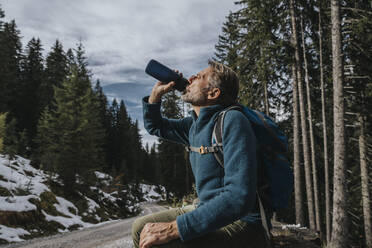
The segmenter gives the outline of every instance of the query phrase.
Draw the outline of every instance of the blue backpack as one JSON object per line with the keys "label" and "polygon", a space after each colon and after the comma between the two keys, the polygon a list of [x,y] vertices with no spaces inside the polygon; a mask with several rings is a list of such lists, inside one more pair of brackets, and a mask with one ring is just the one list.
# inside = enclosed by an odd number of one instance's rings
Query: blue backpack
{"label": "blue backpack", "polygon": [[[211,140],[212,147],[187,147],[187,150],[197,152],[201,154],[213,153],[216,159],[222,167],[224,167],[223,150],[223,144],[222,140],[223,134],[223,124],[226,113],[231,110],[239,110],[247,117],[250,122],[257,141],[258,180],[257,191],[257,196],[262,223],[269,241],[271,236],[268,225],[268,221],[266,215],[267,212],[274,212],[287,207],[289,202],[290,197],[293,191],[293,173],[290,167],[290,163],[287,157],[288,147],[288,143],[284,134],[273,120],[265,114],[241,105],[233,105],[220,112],[216,118]],[[269,242],[267,247],[271,247]]]}
{"label": "blue backpack", "polygon": [[212,145],[215,157],[223,168],[223,149],[222,142],[224,117],[229,110],[240,110],[249,120],[256,137],[258,150],[257,149],[258,172],[258,184],[257,191],[259,198],[266,210],[271,211],[277,211],[287,207],[289,202],[290,197],[293,191],[293,173],[290,167],[290,163],[287,157],[288,147],[288,143],[284,134],[273,120],[265,114],[241,105],[233,105],[223,110],[216,119],[214,129],[212,135]]}
{"label": "blue backpack", "polygon": [[222,140],[223,134],[223,124],[226,113],[231,110],[239,110],[249,119],[257,141],[258,180],[257,193],[261,215],[264,218],[266,218],[264,211],[274,212],[287,207],[289,202],[290,197],[293,191],[293,173],[290,167],[290,163],[286,155],[288,151],[288,143],[284,134],[273,120],[265,114],[241,105],[233,105],[220,112],[216,118],[211,140],[212,147],[189,147],[186,149],[202,154],[213,153],[216,159],[223,168],[223,144]]}

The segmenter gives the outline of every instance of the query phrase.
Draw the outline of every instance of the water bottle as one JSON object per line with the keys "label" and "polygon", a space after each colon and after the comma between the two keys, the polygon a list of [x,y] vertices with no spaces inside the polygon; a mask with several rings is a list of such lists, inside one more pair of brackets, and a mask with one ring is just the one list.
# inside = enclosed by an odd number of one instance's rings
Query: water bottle
{"label": "water bottle", "polygon": [[150,60],[146,67],[145,72],[158,80],[163,83],[168,83],[174,80],[175,84],[174,88],[179,91],[184,91],[189,82],[188,80],[166,66],[153,59],[151,60]]}

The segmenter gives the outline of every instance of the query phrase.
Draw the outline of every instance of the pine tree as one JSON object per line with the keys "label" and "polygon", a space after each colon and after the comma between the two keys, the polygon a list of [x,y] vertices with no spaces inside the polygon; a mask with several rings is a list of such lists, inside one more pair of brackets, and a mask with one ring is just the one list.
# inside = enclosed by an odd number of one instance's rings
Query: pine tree
{"label": "pine tree", "polygon": [[294,172],[295,197],[295,199],[296,222],[304,226],[305,223],[303,205],[302,184],[302,172],[300,164],[300,156],[299,129],[299,116],[298,105],[297,82],[297,78],[295,66],[293,63],[292,68],[293,92],[293,152],[294,158],[293,162]]}
{"label": "pine tree", "polygon": [[45,79],[40,86],[39,94],[40,104],[40,108],[43,110],[47,106],[49,106],[53,97],[54,91],[54,87],[60,87],[62,83],[65,79],[68,72],[67,58],[64,51],[61,43],[57,39],[51,50],[46,58]]}
{"label": "pine tree", "polygon": [[307,198],[308,210],[310,224],[310,228],[315,229],[315,226],[313,210],[314,210],[313,205],[312,189],[311,178],[311,174],[309,161],[309,157],[307,145],[306,125],[303,99],[301,98],[302,94],[302,77],[300,65],[299,49],[297,40],[298,40],[296,23],[295,0],[290,0],[291,24],[292,35],[291,42],[293,47],[294,53],[294,60],[295,66],[294,66],[296,74],[296,82],[298,89],[295,90],[298,92],[298,102],[300,106],[301,122],[301,127],[303,143],[303,148],[305,164],[305,178]]}
{"label": "pine tree", "polygon": [[118,151],[116,155],[118,163],[114,167],[119,171],[124,172],[126,181],[131,181],[135,178],[134,167],[134,162],[136,155],[135,156],[136,151],[136,147],[134,147],[134,139],[133,128],[131,120],[127,112],[126,107],[122,99],[118,107],[116,127],[117,133],[116,139],[117,151]]}
{"label": "pine tree", "polygon": [[117,124],[119,108],[118,104],[115,98],[114,98],[108,110],[110,123],[110,127],[108,130],[107,136],[109,141],[108,143],[107,156],[107,163],[108,171],[112,172],[116,168],[117,168],[120,163],[120,156],[119,158],[120,148],[118,136]]}
{"label": "pine tree", "polygon": [[2,26],[3,23],[1,19],[5,17],[4,11],[1,9],[1,4],[0,6],[0,28],[1,30]]}
{"label": "pine tree", "polygon": [[238,44],[239,40],[239,28],[238,19],[239,13],[230,12],[227,18],[226,22],[223,23],[222,29],[222,33],[219,37],[218,43],[215,47],[216,50],[215,55],[215,60],[225,64],[237,72],[238,52],[239,48]]}
{"label": "pine tree", "polygon": [[[167,191],[167,198],[169,201],[169,193],[172,192],[178,197],[182,197],[187,191],[185,187],[185,183],[184,179],[186,174],[185,150],[182,145],[171,142],[165,140],[159,139],[158,152],[160,166],[161,176],[162,179],[161,184],[166,187]],[[177,119],[181,118],[181,110],[179,104],[180,99],[179,98],[174,91],[172,91],[165,95],[163,100],[162,107],[162,115],[167,118]]]}
{"label": "pine tree", "polygon": [[333,77],[333,111],[334,119],[333,123],[334,133],[334,178],[333,201],[333,219],[332,230],[331,247],[346,247],[348,238],[347,212],[346,203],[347,198],[346,179],[346,168],[345,157],[346,153],[345,144],[344,113],[344,99],[343,88],[344,80],[342,51],[341,38],[341,29],[340,2],[337,0],[331,0],[332,35],[332,55]]}
{"label": "pine tree", "polygon": [[318,16],[319,24],[319,64],[320,76],[321,94],[322,116],[322,124],[323,140],[324,164],[325,200],[325,205],[326,227],[326,243],[329,244],[331,239],[331,218],[330,189],[329,182],[330,178],[329,174],[328,155],[328,149],[327,126],[326,114],[325,91],[324,75],[323,56],[323,43],[322,20],[322,7],[319,2],[319,12]]}
{"label": "pine tree", "polygon": [[316,224],[316,230],[322,234],[321,224],[320,217],[320,208],[319,204],[320,204],[319,198],[318,183],[318,176],[315,155],[315,146],[313,126],[312,107],[310,96],[310,83],[308,63],[306,52],[305,36],[302,14],[301,17],[301,30],[302,44],[303,56],[305,75],[307,107],[308,118],[309,128],[310,146],[311,152],[312,174],[314,196]]}
{"label": "pine tree", "polygon": [[74,65],[76,64],[75,60],[75,56],[73,50],[70,48],[69,48],[66,53],[67,63],[69,68],[73,67],[71,66]]}
{"label": "pine tree", "polygon": [[71,73],[63,83],[61,88],[55,88],[55,110],[50,110],[46,109],[39,123],[38,136],[38,142],[40,149],[41,159],[41,163],[48,168],[55,168],[63,181],[67,189],[73,190],[76,184],[77,174],[84,178],[84,182],[89,183],[93,171],[102,169],[103,162],[103,152],[101,148],[101,143],[104,142],[104,136],[103,129],[98,116],[98,105],[91,87],[86,87],[84,92],[82,85],[85,85],[85,78],[80,78],[78,69],[73,67]]}
{"label": "pine tree", "polygon": [[[90,83],[91,72],[87,69],[87,67],[88,63],[86,59],[84,47],[81,41],[77,44],[77,48],[75,50],[74,48],[75,54],[75,60],[74,64],[77,66],[78,76],[82,79],[84,79],[87,84]],[[70,55],[67,56],[70,57]],[[82,86],[84,86],[83,83]]]}
{"label": "pine tree", "polygon": [[[161,172],[161,167],[160,165],[159,158],[156,147],[157,146],[156,143],[154,143],[151,148],[150,153],[150,161],[152,161],[151,164],[151,171],[153,171],[153,173],[150,181],[155,184],[156,184],[160,185],[163,180]],[[150,165],[144,165],[148,167]]]}
{"label": "pine tree", "polygon": [[295,4],[294,0],[290,0],[291,6],[290,5],[291,14],[291,20],[292,32],[293,38],[292,39],[294,51],[295,62],[295,66],[297,74],[297,81],[299,102],[300,110],[301,130],[303,146],[304,163],[305,171],[306,194],[307,198],[308,211],[308,215],[311,229],[315,229],[314,203],[313,198],[313,189],[311,177],[310,158],[308,147],[307,130],[305,106],[303,95],[302,78],[301,66],[299,54],[298,35],[297,36],[296,17]]}
{"label": "pine tree", "polygon": [[282,35],[278,35],[277,31],[285,27],[283,5],[276,1],[243,0],[237,3],[243,7],[237,13],[238,16],[237,21],[240,28],[237,52],[238,56],[236,66],[241,82],[241,88],[240,101],[244,104],[267,113],[270,113],[269,108],[276,108],[280,105],[281,99],[277,97],[284,90],[289,86],[284,84],[282,74],[284,70],[282,60],[287,56]]}
{"label": "pine tree", "polygon": [[[352,237],[351,241],[354,243],[361,243],[357,236],[364,236],[366,248],[372,246],[372,229],[370,191],[369,187],[368,154],[368,146],[370,142],[369,134],[371,131],[370,107],[372,103],[372,80],[371,82],[372,71],[370,68],[372,52],[370,44],[372,41],[371,29],[372,21],[372,7],[368,1],[355,1],[353,2],[348,2],[344,9],[343,16],[345,23],[342,27],[343,35],[348,38],[344,40],[345,76],[344,80],[345,98],[345,109],[347,109],[345,117],[345,129],[348,137],[347,142],[348,153],[346,157],[347,161],[348,169],[353,172],[351,177],[347,176],[348,184],[348,210],[350,218],[350,225],[349,229]],[[363,216],[364,228],[361,228],[359,216]]]}
{"label": "pine tree", "polygon": [[107,98],[104,93],[99,80],[97,80],[96,83],[94,90],[95,96],[98,106],[99,110],[98,111],[99,118],[99,122],[102,123],[104,130],[105,140],[101,145],[102,149],[104,152],[105,167],[104,170],[107,173],[111,172],[109,166],[110,162],[108,158],[110,155],[110,142],[113,142],[112,141],[109,134],[111,130],[112,126],[111,125],[111,116],[109,110],[109,106]]}
{"label": "pine tree", "polygon": [[18,107],[17,105],[16,115],[18,126],[18,130],[26,129],[29,140],[25,145],[29,147],[30,151],[27,155],[29,156],[35,148],[34,140],[36,133],[38,120],[42,111],[39,94],[40,87],[43,83],[44,79],[44,67],[42,53],[43,50],[40,39],[32,38],[27,45],[25,58],[22,62],[22,87],[20,90],[20,102]]}
{"label": "pine tree", "polygon": [[3,151],[6,154],[11,158],[14,158],[16,154],[17,155],[22,154],[26,154],[27,151],[24,149],[28,149],[23,145],[28,141],[27,137],[27,133],[26,130],[19,132],[17,128],[17,120],[14,118],[10,118],[9,115],[7,117],[4,136],[3,142],[4,146]]}
{"label": "pine tree", "polygon": [[142,143],[141,138],[142,140],[140,133],[138,120],[137,120],[132,124],[131,128],[132,146],[132,156],[130,165],[132,166],[131,170],[133,174],[133,178],[138,184],[138,182],[140,178],[140,174],[142,170],[143,163],[142,150]]}
{"label": "pine tree", "polygon": [[362,193],[362,202],[364,221],[364,228],[366,243],[366,247],[372,247],[372,230],[371,207],[371,199],[368,185],[369,185],[367,160],[367,156],[365,126],[365,122],[364,117],[360,116],[359,118],[360,128],[359,142],[360,164],[361,177]]}
{"label": "pine tree", "polygon": [[16,107],[19,103],[19,93],[22,89],[20,74],[20,63],[22,56],[22,45],[20,39],[20,32],[17,28],[15,21],[11,21],[10,23],[4,23],[0,25],[0,113],[8,112],[14,117],[16,114]]}
{"label": "pine tree", "polygon": [[282,38],[276,31],[285,25],[283,15],[283,7],[279,2],[271,1],[244,0],[235,3],[243,7],[236,12],[230,13],[222,28],[222,35],[220,35],[216,50],[215,56],[217,60],[228,65],[238,73],[241,83],[241,87],[239,101],[243,104],[262,111],[268,113],[270,108],[277,108],[281,103],[282,99],[278,98],[280,92],[288,88],[288,84],[284,84],[282,74],[284,68],[282,61],[286,55]]}

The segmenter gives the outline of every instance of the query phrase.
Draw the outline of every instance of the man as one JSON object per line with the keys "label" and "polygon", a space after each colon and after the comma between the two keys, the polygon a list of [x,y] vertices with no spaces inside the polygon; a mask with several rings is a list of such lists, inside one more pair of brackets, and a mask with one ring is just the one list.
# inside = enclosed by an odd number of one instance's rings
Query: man
{"label": "man", "polygon": [[[217,161],[212,153],[203,154],[196,151],[190,152],[190,160],[195,179],[196,189],[200,202],[196,208],[192,206],[168,210],[139,218],[133,223],[132,233],[134,245],[141,248],[154,247],[265,247],[266,242],[264,230],[262,226],[256,200],[257,169],[256,154],[256,140],[249,121],[239,110],[229,110],[225,117],[223,131],[224,169]],[[208,67],[189,79],[190,83],[182,94],[182,100],[191,104],[193,109],[190,117],[177,120],[162,118],[160,109],[162,96],[173,89],[174,81],[164,85],[159,81],[154,87],[150,96],[143,99],[143,106],[145,127],[150,134],[191,147],[210,147],[212,132],[216,118],[220,112],[228,106],[236,103],[239,87],[239,81],[235,72],[226,66],[210,60]]]}

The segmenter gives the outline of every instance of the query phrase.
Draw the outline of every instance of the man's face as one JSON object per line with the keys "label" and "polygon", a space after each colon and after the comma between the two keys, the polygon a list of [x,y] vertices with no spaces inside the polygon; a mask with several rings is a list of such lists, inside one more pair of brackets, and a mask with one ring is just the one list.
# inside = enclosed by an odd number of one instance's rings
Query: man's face
{"label": "man's face", "polygon": [[205,106],[207,103],[207,98],[208,94],[207,94],[209,87],[209,77],[212,72],[212,68],[208,67],[206,68],[195,75],[191,76],[189,79],[190,84],[187,86],[181,97],[182,100],[191,104],[194,106]]}

